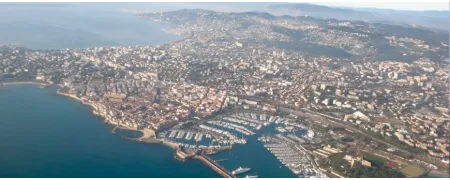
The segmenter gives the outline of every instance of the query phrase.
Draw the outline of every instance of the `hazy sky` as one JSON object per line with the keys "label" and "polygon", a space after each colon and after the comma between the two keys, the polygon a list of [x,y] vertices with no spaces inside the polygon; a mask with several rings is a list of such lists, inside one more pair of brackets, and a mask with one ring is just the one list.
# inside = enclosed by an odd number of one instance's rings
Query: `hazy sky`
{"label": "hazy sky", "polygon": [[394,2],[317,2],[316,4],[324,5],[329,6],[354,7],[363,8],[375,8],[386,9],[407,10],[449,10],[449,3],[447,2]]}

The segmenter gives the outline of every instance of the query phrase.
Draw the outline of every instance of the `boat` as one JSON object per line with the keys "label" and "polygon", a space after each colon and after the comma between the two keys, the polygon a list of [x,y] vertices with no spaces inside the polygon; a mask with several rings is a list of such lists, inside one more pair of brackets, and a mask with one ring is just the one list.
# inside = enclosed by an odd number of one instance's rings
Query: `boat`
{"label": "boat", "polygon": [[310,129],[309,128],[307,136],[310,138],[313,138],[315,134],[314,131],[313,131]]}
{"label": "boat", "polygon": [[255,175],[247,175],[243,178],[257,178],[259,176]]}
{"label": "boat", "polygon": [[233,173],[231,174],[235,175],[245,173],[251,170],[250,168],[244,168],[240,167],[235,170],[231,172]]}

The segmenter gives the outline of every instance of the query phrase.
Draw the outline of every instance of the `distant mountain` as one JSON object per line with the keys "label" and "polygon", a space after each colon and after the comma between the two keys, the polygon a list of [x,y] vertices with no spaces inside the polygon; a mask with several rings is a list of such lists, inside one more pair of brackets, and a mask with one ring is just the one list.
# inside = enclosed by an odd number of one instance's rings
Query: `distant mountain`
{"label": "distant mountain", "polygon": [[265,10],[266,11],[276,15],[282,15],[305,16],[311,16],[317,18],[326,19],[349,20],[351,21],[356,20],[368,21],[371,20],[381,21],[386,19],[379,18],[379,14],[370,12],[357,11],[350,9],[338,8],[334,8],[320,5],[316,5],[303,3],[287,3],[283,4],[276,4],[267,6]]}
{"label": "distant mountain", "polygon": [[401,10],[384,9],[372,8],[354,8],[354,9],[363,11],[379,13],[380,14],[396,14],[411,15],[428,17],[445,18],[449,18],[449,14],[450,15],[448,11],[431,11],[433,10],[419,11]]}
{"label": "distant mountain", "polygon": [[[276,16],[270,13],[258,11],[234,12],[226,13],[200,9],[183,9],[179,10],[160,13],[146,13],[140,14],[143,18],[166,22],[192,29],[205,29],[206,31],[201,30],[194,34],[202,37],[207,36],[213,40],[234,43],[237,37],[242,44],[258,44],[258,47],[277,48],[299,52],[316,57],[324,56],[332,58],[347,58],[355,60],[370,59],[376,61],[393,60],[405,62],[411,62],[421,58],[427,58],[440,64],[448,55],[448,46],[449,35],[447,31],[436,31],[423,28],[416,28],[409,26],[402,26],[383,23],[371,23],[363,21],[341,21],[333,19],[324,19],[311,16],[292,16],[288,15]],[[328,12],[338,11],[349,12],[354,10],[338,9],[331,8]],[[322,8],[326,9],[329,7],[313,7],[317,9]],[[215,36],[216,32],[223,35]]]}
{"label": "distant mountain", "polygon": [[449,24],[448,19],[450,14],[446,11],[408,11],[384,9],[368,8],[341,8],[324,6],[305,3],[284,3],[282,4],[275,4],[269,5],[263,10],[273,14],[278,15],[310,16],[317,17],[315,18],[330,19],[357,21],[363,21],[375,23],[379,22],[399,24],[400,25],[405,25],[422,26],[427,28],[443,30],[447,30]]}

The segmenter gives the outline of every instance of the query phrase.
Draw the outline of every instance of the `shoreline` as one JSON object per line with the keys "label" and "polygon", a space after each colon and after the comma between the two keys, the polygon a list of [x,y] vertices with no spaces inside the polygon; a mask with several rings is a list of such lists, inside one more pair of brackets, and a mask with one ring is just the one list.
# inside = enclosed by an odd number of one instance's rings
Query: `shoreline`
{"label": "shoreline", "polygon": [[12,81],[10,82],[0,82],[0,84],[5,86],[8,85],[26,84],[33,84],[37,85],[46,86],[53,85],[48,83],[42,82],[26,81]]}
{"label": "shoreline", "polygon": [[[181,152],[183,160],[188,157],[184,152],[180,151],[179,145],[173,142],[164,140],[165,139],[160,139],[156,138],[156,133],[154,130],[145,128],[145,129],[138,130],[137,128],[130,127],[121,124],[115,123],[97,111],[97,107],[93,104],[88,102],[84,99],[71,94],[67,93],[60,92],[60,88],[55,92],[59,95],[68,97],[77,101],[85,105],[90,106],[92,110],[92,114],[101,117],[105,123],[116,126],[112,128],[118,128],[127,130],[136,131],[142,132],[142,136],[137,138],[121,137],[125,139],[143,143],[154,144],[159,144],[170,148],[175,152],[174,158],[177,159],[177,155]],[[223,177],[228,177],[217,170],[223,167],[215,167],[217,166],[212,167],[210,163],[206,163],[194,155],[194,158],[192,158],[200,161]],[[44,86],[50,85],[52,84],[47,84],[38,82],[34,82],[28,81],[30,82],[8,82],[7,86],[8,85],[17,84],[32,84]],[[54,84],[60,86],[62,85],[56,84]]]}
{"label": "shoreline", "polygon": [[[139,138],[152,137],[150,136],[154,135],[154,131],[149,129],[138,130],[138,129],[121,124],[118,124],[113,122],[97,112],[97,107],[94,105],[90,103],[85,101],[84,99],[71,94],[61,92],[58,90],[55,92],[60,95],[68,97],[77,101],[83,104],[84,105],[90,106],[92,109],[92,114],[93,114],[102,118],[104,122],[111,125],[118,126],[118,128],[122,129],[135,131],[139,131],[143,133],[143,136]],[[153,135],[152,133],[153,131]]]}
{"label": "shoreline", "polygon": [[133,140],[139,142],[154,144],[160,144],[171,148],[175,150],[179,148],[179,146],[175,143],[161,139],[157,139],[156,136],[155,131],[147,128],[140,130],[120,124],[119,125],[114,123],[106,118],[96,111],[96,107],[90,103],[86,103],[82,98],[67,93],[63,93],[58,90],[56,93],[60,95],[65,96],[80,102],[84,105],[89,105],[92,109],[92,113],[97,116],[101,117],[104,121],[106,123],[117,127],[117,128],[134,131],[138,131],[142,133],[142,136],[137,138],[128,138],[126,139]]}

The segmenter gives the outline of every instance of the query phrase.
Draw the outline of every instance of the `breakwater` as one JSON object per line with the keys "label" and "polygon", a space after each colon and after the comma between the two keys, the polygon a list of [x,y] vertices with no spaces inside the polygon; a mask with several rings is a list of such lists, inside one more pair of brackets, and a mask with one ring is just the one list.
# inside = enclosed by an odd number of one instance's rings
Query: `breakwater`
{"label": "breakwater", "polygon": [[199,155],[197,155],[192,158],[197,159],[201,161],[206,165],[211,168],[216,172],[222,176],[222,177],[229,178],[235,178],[236,176],[231,173],[223,167],[207,156],[203,154]]}

